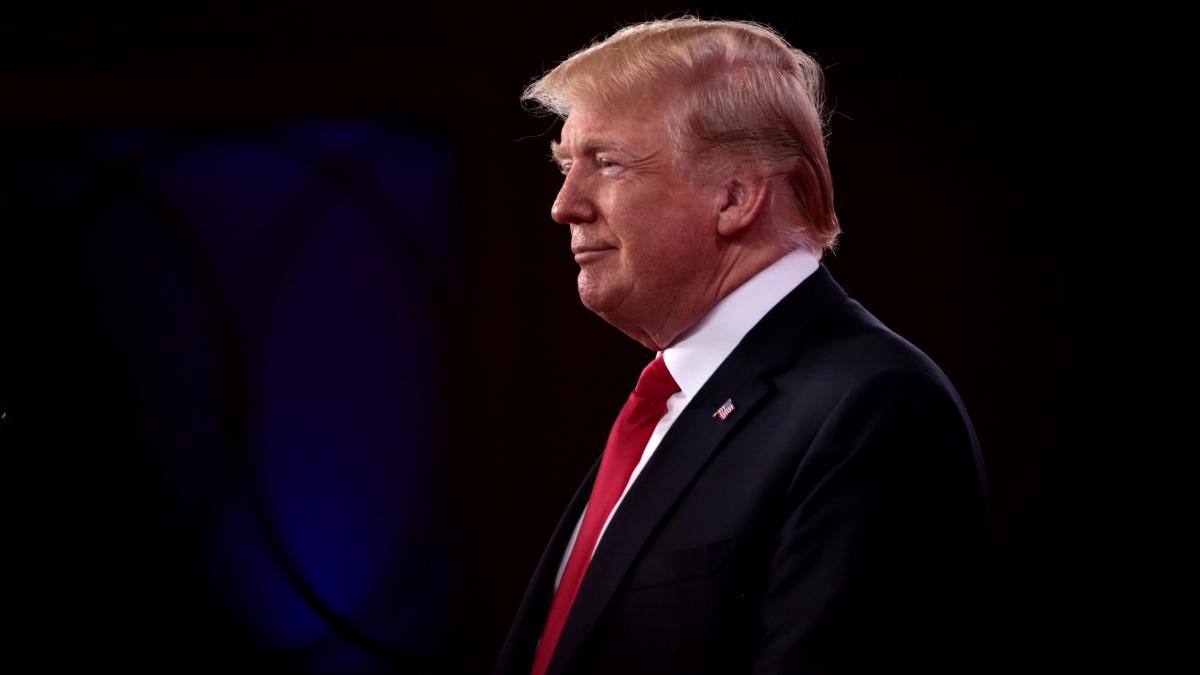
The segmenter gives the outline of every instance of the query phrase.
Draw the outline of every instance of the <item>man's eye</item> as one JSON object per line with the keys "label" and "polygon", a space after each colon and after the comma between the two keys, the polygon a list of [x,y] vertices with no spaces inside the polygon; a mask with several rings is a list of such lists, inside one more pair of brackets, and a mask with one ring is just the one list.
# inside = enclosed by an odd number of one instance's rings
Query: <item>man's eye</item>
{"label": "man's eye", "polygon": [[569,164],[559,164],[558,167],[560,171],[564,176],[568,174],[571,167]]}
{"label": "man's eye", "polygon": [[604,169],[619,166],[617,163],[611,160],[607,159],[597,158],[597,166],[602,169]]}

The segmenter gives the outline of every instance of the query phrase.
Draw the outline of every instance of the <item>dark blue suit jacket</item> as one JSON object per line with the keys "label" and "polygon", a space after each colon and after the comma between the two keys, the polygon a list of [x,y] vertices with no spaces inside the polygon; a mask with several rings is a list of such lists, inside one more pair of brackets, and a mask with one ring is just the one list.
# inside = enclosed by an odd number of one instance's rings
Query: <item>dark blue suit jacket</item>
{"label": "dark blue suit jacket", "polygon": [[[987,635],[990,564],[986,478],[975,432],[956,390],[934,362],[848,297],[823,264],[748,332],[677,419],[615,513],[592,559],[549,667],[548,675],[584,674],[757,673],[976,672],[982,669]],[[527,675],[553,592],[555,572],[596,477],[597,461],[567,508],[533,576],[495,668],[496,675]],[[729,398],[736,409],[725,421],[712,414]]]}

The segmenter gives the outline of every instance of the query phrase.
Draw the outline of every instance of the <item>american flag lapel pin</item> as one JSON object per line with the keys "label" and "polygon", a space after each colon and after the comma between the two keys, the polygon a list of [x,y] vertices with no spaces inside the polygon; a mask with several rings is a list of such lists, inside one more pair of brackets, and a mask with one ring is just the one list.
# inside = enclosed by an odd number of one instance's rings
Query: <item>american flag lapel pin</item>
{"label": "american flag lapel pin", "polygon": [[727,401],[718,408],[711,417],[718,418],[723,421],[735,410],[735,406],[731,399],[727,399]]}

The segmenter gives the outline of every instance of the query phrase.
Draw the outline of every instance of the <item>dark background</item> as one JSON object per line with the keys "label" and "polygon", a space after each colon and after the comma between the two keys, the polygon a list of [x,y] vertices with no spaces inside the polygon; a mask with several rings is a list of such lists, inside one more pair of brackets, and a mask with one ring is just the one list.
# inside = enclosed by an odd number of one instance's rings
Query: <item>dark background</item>
{"label": "dark background", "polygon": [[610,422],[649,354],[578,304],[567,232],[547,215],[559,180],[546,152],[558,126],[521,110],[522,86],[565,56],[626,22],[690,12],[769,23],[825,66],[832,121],[830,153],[843,240],[826,264],[852,296],[935,359],[955,382],[979,432],[991,483],[997,570],[992,660],[976,672],[1076,671],[1146,659],[1134,637],[1143,625],[1126,565],[1139,554],[1140,529],[1107,486],[1117,364],[1111,358],[1113,249],[1126,238],[1120,156],[1130,54],[1141,35],[1127,16],[1059,16],[1005,5],[968,12],[831,10],[752,3],[401,7],[397,4],[153,5],[74,11],[43,5],[0,13],[0,441],[3,451],[10,652],[42,663],[166,670],[486,672],[549,534],[602,444]]}

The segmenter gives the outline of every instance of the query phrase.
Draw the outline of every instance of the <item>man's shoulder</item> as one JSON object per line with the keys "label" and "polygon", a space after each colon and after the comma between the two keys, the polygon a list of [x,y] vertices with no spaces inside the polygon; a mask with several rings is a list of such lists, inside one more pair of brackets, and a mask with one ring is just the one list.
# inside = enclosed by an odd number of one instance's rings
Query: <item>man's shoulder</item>
{"label": "man's shoulder", "polygon": [[954,448],[967,448],[978,455],[978,443],[970,416],[956,388],[943,370],[927,353],[886,325],[852,298],[848,297],[811,327],[795,350],[796,358],[772,376],[771,383],[776,396],[775,405],[792,412],[793,418],[805,421],[805,434],[815,434],[819,428],[864,428],[885,419],[900,425],[907,425],[915,438],[928,431],[938,430],[960,441]]}
{"label": "man's shoulder", "polygon": [[927,380],[957,399],[957,392],[943,369],[923,350],[888,326],[853,298],[847,297],[845,301],[829,311],[801,338],[803,344],[797,345],[796,356],[778,375],[780,379],[801,378],[808,381],[818,377],[834,388],[849,390],[882,376],[919,382]]}

